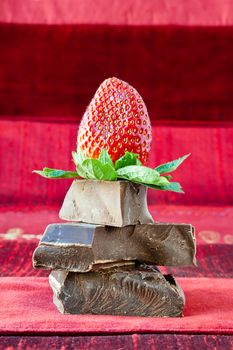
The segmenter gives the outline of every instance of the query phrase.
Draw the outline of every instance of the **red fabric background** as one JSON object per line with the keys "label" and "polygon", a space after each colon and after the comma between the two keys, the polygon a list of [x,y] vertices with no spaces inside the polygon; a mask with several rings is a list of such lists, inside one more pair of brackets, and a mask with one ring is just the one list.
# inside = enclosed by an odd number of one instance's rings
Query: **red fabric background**
{"label": "red fabric background", "polygon": [[[16,121],[0,121],[1,146],[0,151],[0,166],[2,170],[0,174],[0,200],[2,204],[20,204],[29,205],[42,204],[46,205],[61,204],[65,194],[72,180],[46,180],[32,173],[32,169],[40,169],[45,166],[61,169],[74,169],[71,157],[71,151],[76,149],[77,124],[61,123],[47,123]],[[181,182],[186,193],[185,195],[159,191],[150,191],[149,198],[150,203],[163,204],[189,204],[230,205],[233,201],[233,169],[232,165],[233,153],[233,128],[218,127],[177,127],[153,126],[153,132],[154,136],[150,156],[150,165],[154,166],[179,157],[190,152],[191,156],[174,174],[174,179]]]}
{"label": "red fabric background", "polygon": [[0,21],[14,23],[25,23],[29,24],[33,23],[54,24],[72,23],[101,24],[121,24],[134,25],[138,24],[151,25],[171,24],[182,25],[231,25],[233,22],[233,5],[231,0],[218,1],[206,0],[204,2],[201,0],[179,0],[179,6],[169,0],[123,0],[111,0],[111,6],[108,6],[109,2],[105,0],[49,0],[32,1],[30,0],[1,0]]}
{"label": "red fabric background", "polygon": [[117,333],[130,333],[134,332],[147,333],[175,332],[178,333],[199,333],[232,334],[233,330],[233,319],[232,315],[233,305],[233,286],[230,279],[210,279],[206,278],[192,279],[180,278],[179,281],[183,288],[186,296],[186,305],[183,318],[158,318],[98,316],[94,315],[62,315],[58,313],[56,308],[52,302],[52,292],[48,284],[47,278],[22,278],[5,277],[0,279],[0,298],[1,302],[0,309],[0,330],[1,334],[17,334],[17,332],[29,334],[64,334]]}
{"label": "red fabric background", "polygon": [[[232,1],[181,1],[178,6],[169,0],[139,0],[111,1],[111,6],[106,6],[106,0],[73,0],[39,1],[1,0],[0,5],[0,216],[0,334],[6,334],[0,345],[4,350],[7,346],[26,348],[57,348],[57,335],[66,337],[58,344],[77,347],[77,339],[66,336],[92,332],[97,336],[85,340],[81,335],[78,339],[83,349],[87,347],[87,341],[91,348],[117,348],[138,349],[147,345],[162,348],[213,349],[231,348],[232,343],[225,334],[232,334],[232,275],[233,171],[233,122],[233,49],[233,8]],[[186,192],[185,196],[168,193],[154,192],[149,193],[150,208],[155,219],[163,221],[192,222],[197,229],[199,268],[163,268],[179,276],[189,276],[179,279],[188,299],[184,319],[154,319],[93,316],[61,316],[52,304],[52,293],[44,276],[48,275],[47,271],[33,270],[31,264],[32,253],[45,226],[49,223],[58,221],[58,209],[71,181],[48,181],[31,174],[31,170],[45,166],[72,169],[71,150],[75,149],[77,128],[81,116],[100,82],[110,76],[116,76],[129,82],[138,89],[146,102],[153,125],[154,140],[150,160],[151,166],[180,156],[191,151],[192,155],[174,175],[174,179],[181,182]],[[156,335],[132,334],[123,345],[124,335],[110,337],[110,333],[127,333],[151,332]],[[33,340],[29,339],[29,334],[38,335]],[[24,340],[18,338],[24,333]],[[43,345],[38,345],[42,338]],[[8,337],[13,334],[18,337]]]}
{"label": "red fabric background", "polygon": [[37,117],[47,120],[72,120],[76,122],[80,119],[99,84],[106,78],[116,76],[131,83],[142,95],[148,107],[149,115],[154,123],[164,123],[171,125],[177,123],[217,121],[229,123],[233,121],[233,64],[233,53],[232,49],[233,35],[233,27],[217,27],[137,26],[81,25],[53,26],[0,24],[0,116],[26,116],[31,119]]}

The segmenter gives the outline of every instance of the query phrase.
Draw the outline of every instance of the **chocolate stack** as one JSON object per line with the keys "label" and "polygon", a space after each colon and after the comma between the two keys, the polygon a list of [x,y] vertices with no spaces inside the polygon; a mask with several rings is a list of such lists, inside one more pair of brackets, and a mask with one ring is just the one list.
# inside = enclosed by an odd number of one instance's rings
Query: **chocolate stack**
{"label": "chocolate stack", "polygon": [[181,316],[185,300],[183,292],[172,275],[163,275],[156,266],[181,266],[196,265],[195,255],[196,249],[193,225],[187,224],[178,224],[154,222],[147,208],[146,187],[141,185],[126,181],[75,180],[68,191],[60,212],[60,217],[70,223],[48,225],[46,229],[44,235],[34,253],[33,260],[33,267],[52,270],[49,281],[54,293],[54,302],[60,312],[68,314],[98,314],[170,317]]}

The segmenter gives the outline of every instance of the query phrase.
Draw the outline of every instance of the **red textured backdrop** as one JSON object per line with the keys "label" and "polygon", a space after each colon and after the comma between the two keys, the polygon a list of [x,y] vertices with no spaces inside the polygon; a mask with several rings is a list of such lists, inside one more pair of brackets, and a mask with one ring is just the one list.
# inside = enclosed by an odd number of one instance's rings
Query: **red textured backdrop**
{"label": "red textured backdrop", "polygon": [[[1,202],[5,204],[43,204],[48,205],[61,203],[72,180],[46,180],[32,173],[32,169],[40,169],[46,166],[54,168],[68,169],[75,170],[72,162],[71,151],[76,149],[76,139],[78,124],[66,123],[45,123],[25,121],[0,121],[1,134],[0,165],[4,171],[0,172],[1,192]],[[174,180],[180,181],[187,195],[158,191],[150,191],[149,202],[157,204],[188,204],[231,205],[233,200],[233,169],[231,161],[233,157],[233,127],[176,127],[154,126],[152,148],[150,156],[150,165],[154,166],[179,157],[190,152],[191,156],[174,174]]]}
{"label": "red textured backdrop", "polygon": [[126,0],[123,2],[120,0],[111,0],[111,7],[108,0],[97,0],[93,2],[93,0],[42,0],[38,1],[24,0],[1,0],[0,22],[33,24],[37,23],[46,24],[103,24],[146,25],[169,25],[173,24],[178,25],[194,26],[197,25],[201,26],[214,25],[220,26],[233,24],[233,5],[231,0],[216,1],[210,0],[179,0],[179,4],[166,0]]}
{"label": "red textured backdrop", "polygon": [[[111,7],[108,0],[40,0],[1,0],[0,5],[0,248],[1,301],[0,306],[0,349],[32,348],[71,348],[89,349],[117,348],[138,349],[142,347],[181,349],[231,349],[233,328],[230,304],[232,293],[232,276],[233,170],[232,166],[233,154],[233,4],[231,0],[218,1],[182,0],[179,4],[166,0],[111,0]],[[72,169],[71,150],[75,149],[77,128],[85,108],[101,81],[110,76],[116,76],[127,81],[137,88],[146,102],[152,122],[154,139],[150,159],[152,166],[190,152],[191,156],[173,176],[183,184],[186,195],[149,191],[150,209],[155,219],[163,221],[191,222],[196,226],[198,267],[174,268],[163,268],[163,272],[170,272],[179,277],[187,297],[185,318],[177,320],[132,320],[98,317],[73,318],[59,315],[52,304],[51,293],[45,278],[49,272],[33,270],[31,264],[32,253],[45,226],[58,220],[58,209],[71,181],[65,180],[49,181],[32,174],[32,169],[48,166]],[[83,336],[79,333],[88,331],[99,334]],[[104,335],[105,331],[122,333],[118,335]]]}
{"label": "red textured backdrop", "polygon": [[232,50],[233,34],[233,27],[214,27],[136,26],[83,25],[73,26],[17,25],[0,24],[0,41],[2,47],[0,57],[0,116],[25,116],[56,120],[69,120],[78,121],[101,81],[113,75],[129,82],[139,90],[146,102],[153,123],[165,123],[169,125],[176,123],[219,121],[233,122],[233,79],[233,54]]}

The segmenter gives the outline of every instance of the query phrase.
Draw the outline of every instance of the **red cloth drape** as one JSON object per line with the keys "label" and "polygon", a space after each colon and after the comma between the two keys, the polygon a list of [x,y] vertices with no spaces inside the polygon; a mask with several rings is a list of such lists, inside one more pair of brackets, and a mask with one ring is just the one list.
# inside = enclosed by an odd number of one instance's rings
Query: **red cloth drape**
{"label": "red cloth drape", "polygon": [[178,333],[232,334],[233,330],[233,286],[230,279],[200,278],[198,280],[194,278],[180,278],[179,281],[183,288],[186,296],[186,305],[183,318],[147,318],[139,317],[84,315],[60,315],[52,302],[52,292],[48,284],[47,278],[22,278],[5,277],[0,279],[0,330],[1,334],[17,334],[17,332],[24,334],[73,334],[122,333],[130,333],[134,332],[145,333],[175,332]]}

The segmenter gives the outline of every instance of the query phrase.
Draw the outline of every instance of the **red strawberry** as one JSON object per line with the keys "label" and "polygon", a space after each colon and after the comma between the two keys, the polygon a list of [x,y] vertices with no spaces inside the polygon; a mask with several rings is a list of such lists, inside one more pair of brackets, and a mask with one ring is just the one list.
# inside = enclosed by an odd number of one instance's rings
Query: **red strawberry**
{"label": "red strawberry", "polygon": [[88,158],[98,158],[101,150],[106,149],[114,162],[122,156],[128,151],[139,154],[139,158],[144,165],[146,163],[150,149],[152,138],[151,124],[145,104],[137,91],[127,83],[114,77],[107,79],[100,85],[93,98],[86,110],[81,121],[78,133],[78,146]]}

